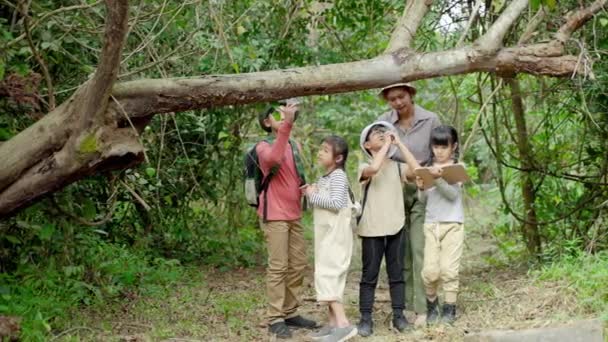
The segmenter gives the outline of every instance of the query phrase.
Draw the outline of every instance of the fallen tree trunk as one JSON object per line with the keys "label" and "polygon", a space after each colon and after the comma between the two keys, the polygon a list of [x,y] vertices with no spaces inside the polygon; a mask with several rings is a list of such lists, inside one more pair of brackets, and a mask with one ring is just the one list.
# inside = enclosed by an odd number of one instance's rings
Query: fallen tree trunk
{"label": "fallen tree trunk", "polygon": [[[411,36],[400,46],[396,40],[391,43],[390,53],[366,60],[347,63],[233,75],[204,76],[192,78],[140,80],[114,84],[119,64],[120,52],[127,33],[126,21],[128,8],[126,0],[106,0],[106,7],[108,13],[100,65],[93,78],[78,89],[69,99],[36,123],[0,146],[0,218],[9,215],[40,197],[95,172],[129,167],[142,161],[143,149],[138,140],[138,130],[143,128],[155,114],[268,101],[297,96],[341,93],[385,86],[393,83],[475,72],[522,73],[563,77],[581,73],[577,56],[564,56],[563,46],[569,35],[602,8],[607,0],[598,0],[593,5],[570,16],[555,40],[548,43],[508,48],[500,48],[502,39],[517,16],[526,6],[527,0],[514,0],[496,21],[494,26],[474,44],[445,51],[422,53],[410,50]],[[397,27],[394,37],[416,29],[421,21],[411,17],[413,25]],[[421,3],[410,16],[424,15],[430,4],[429,0],[412,0]]]}

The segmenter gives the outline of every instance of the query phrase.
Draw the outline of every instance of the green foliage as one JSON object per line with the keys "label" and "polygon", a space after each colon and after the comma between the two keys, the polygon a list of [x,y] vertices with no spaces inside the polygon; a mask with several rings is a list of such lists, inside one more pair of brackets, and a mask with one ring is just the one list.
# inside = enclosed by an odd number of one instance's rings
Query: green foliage
{"label": "green foliage", "polygon": [[[161,288],[176,282],[184,277],[184,270],[179,261],[152,257],[123,246],[106,242],[98,236],[83,233],[76,233],[73,241],[79,245],[78,254],[70,255],[69,260],[61,260],[61,256],[53,255],[45,260],[23,259],[12,273],[0,273],[0,314],[20,316],[24,318],[21,339],[26,340],[45,340],[49,333],[61,326],[69,311],[78,305],[93,306],[103,305],[116,300],[125,300],[136,295],[153,295]],[[52,225],[46,225],[37,229],[37,234],[40,239],[48,244],[52,240],[61,240],[61,234]]]}
{"label": "green foliage", "polygon": [[[220,108],[156,116],[140,137],[147,151],[145,164],[110,176],[91,176],[30,207],[0,225],[0,313],[24,316],[24,340],[43,340],[62,327],[75,306],[97,306],[131,298],[133,294],[152,294],[184,277],[185,264],[207,264],[224,269],[264,264],[264,246],[254,209],[246,207],[242,189],[242,159],[245,147],[263,138],[255,119],[263,104]],[[269,1],[248,0],[190,3],[153,0],[131,4],[131,31],[124,49],[120,80],[249,72],[310,65],[327,64],[374,57],[386,49],[390,32],[403,11],[403,0]],[[543,245],[542,262],[566,258],[568,269],[546,268],[545,273],[565,274],[577,280],[576,267],[606,267],[605,262],[579,257],[581,249],[608,250],[601,198],[606,198],[605,187],[552,175],[565,172],[584,176],[605,172],[608,113],[606,58],[596,58],[594,82],[569,82],[520,76],[534,165],[547,172],[534,172],[532,176],[536,191],[535,208],[539,221],[550,222],[539,227]],[[522,215],[521,191],[522,173],[515,168],[521,166],[508,92],[499,91],[480,115],[480,109],[499,80],[488,75],[474,74],[417,81],[416,103],[440,114],[442,121],[455,126],[468,149],[463,157],[473,182],[465,187],[469,196],[481,198],[496,218],[477,218],[495,235],[504,254],[512,260],[527,256],[520,223],[512,213]],[[33,21],[42,20],[31,32],[39,53],[48,62],[58,102],[62,102],[95,71],[101,45],[99,34],[105,17],[103,2],[82,10],[48,13],[59,8],[56,1],[33,1],[30,10]],[[347,170],[352,183],[363,156],[358,145],[359,131],[388,108],[373,90],[346,94],[307,97],[293,135],[303,145],[309,180],[323,172],[316,167],[315,156],[322,137],[334,133],[346,138],[350,148]],[[14,78],[23,91],[17,96],[0,98],[0,141],[8,140],[46,113],[47,89],[39,67],[25,39],[16,40],[22,33],[22,25],[11,21],[13,8],[2,2],[0,10],[0,80]],[[421,52],[452,48],[462,33],[451,26],[445,27],[447,2],[435,2],[417,34],[413,45]],[[221,297],[214,308],[226,315],[229,326],[241,324],[231,314],[256,307],[257,297],[239,301]],[[598,49],[589,54],[601,56],[608,48],[607,30],[588,28],[577,34],[577,42]],[[478,36],[509,2],[496,0],[470,30],[471,37]],[[555,0],[532,0],[531,11],[545,6],[556,17]],[[80,151],[89,154],[98,148],[93,134],[82,141]],[[503,164],[499,170],[492,146],[499,147]],[[608,20],[604,14],[599,15],[597,28],[607,26]],[[540,28],[536,40],[541,41],[551,31]],[[565,47],[578,56],[578,43]],[[503,202],[496,182],[504,181]],[[517,33],[524,29],[520,22],[511,30]],[[560,221],[551,222],[583,204]],[[309,213],[304,218],[305,225],[312,226]],[[581,289],[594,287],[581,281]],[[93,222],[96,226],[83,225],[81,221]]]}
{"label": "green foliage", "polygon": [[551,10],[555,9],[556,4],[556,0],[531,0],[530,2],[530,6],[533,11],[537,11],[541,6],[545,7]]}

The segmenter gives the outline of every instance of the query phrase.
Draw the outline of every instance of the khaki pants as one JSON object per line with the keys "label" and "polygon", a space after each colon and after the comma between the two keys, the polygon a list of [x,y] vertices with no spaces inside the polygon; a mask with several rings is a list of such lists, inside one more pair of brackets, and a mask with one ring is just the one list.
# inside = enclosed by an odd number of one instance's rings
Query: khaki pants
{"label": "khaki pants", "polygon": [[423,265],[425,238],[423,227],[425,218],[425,203],[419,201],[416,194],[417,190],[416,186],[408,183],[404,187],[404,201],[406,209],[406,220],[405,225],[406,229],[405,250],[405,262],[404,266],[405,276],[405,282],[406,308],[419,314],[426,313],[426,300],[425,289],[421,274]]}
{"label": "khaki pants", "polygon": [[459,267],[463,249],[464,235],[463,223],[434,223],[432,224],[424,224],[425,241],[424,256],[424,265],[422,273],[422,277],[425,285],[427,297],[436,297],[438,288],[440,282],[442,283],[445,296],[445,302],[449,304],[455,304],[457,299],[459,280]]}
{"label": "khaki pants", "polygon": [[298,219],[293,221],[277,221],[259,222],[264,232],[268,254],[267,278],[268,318],[271,324],[294,316],[300,304],[300,299],[305,267],[307,263],[306,254],[306,245],[303,233],[303,227]]}

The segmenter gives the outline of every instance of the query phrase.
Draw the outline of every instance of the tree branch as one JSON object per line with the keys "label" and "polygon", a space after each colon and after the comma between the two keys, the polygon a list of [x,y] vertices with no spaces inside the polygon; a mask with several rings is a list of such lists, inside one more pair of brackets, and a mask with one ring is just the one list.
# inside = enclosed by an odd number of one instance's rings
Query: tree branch
{"label": "tree branch", "polygon": [[555,35],[555,39],[563,44],[565,44],[572,34],[573,32],[577,30],[582,26],[606,5],[607,0],[596,0],[591,6],[578,10],[579,11],[569,13],[566,18],[566,23],[560,27],[558,31]]}
{"label": "tree branch", "polygon": [[85,96],[82,119],[85,127],[91,125],[93,121],[101,119],[106,111],[113,84],[117,77],[120,65],[122,47],[128,31],[128,0],[106,0],[107,17],[105,26],[104,41],[100,59],[99,65],[91,81],[88,86],[88,92],[92,96]]}
{"label": "tree branch", "polygon": [[41,68],[47,85],[48,99],[48,105],[50,111],[54,110],[56,106],[53,83],[46,63],[36,48],[31,36],[31,32],[29,20],[28,7],[27,2],[22,0],[20,3],[21,10],[23,17],[23,22],[25,34],[27,41],[31,51]]}
{"label": "tree branch", "polygon": [[[501,42],[516,16],[525,6],[526,0],[514,0],[487,33],[474,45],[439,52],[417,53],[405,48],[371,59],[347,63],[233,75],[215,75],[192,78],[182,78],[141,80],[115,84],[120,61],[120,53],[126,34],[127,0],[106,0],[108,8],[103,48],[98,69],[92,79],[76,90],[72,97],[22,132],[0,146],[0,217],[13,213],[40,197],[99,170],[129,167],[143,160],[143,149],[117,104],[108,102],[110,91],[136,126],[145,125],[153,114],[268,101],[297,96],[340,93],[382,87],[393,83],[475,72],[510,73],[523,72],[537,75],[570,76],[580,67],[576,56],[564,56],[557,42],[500,49]],[[559,30],[561,37],[570,34],[587,19],[590,11],[597,11],[606,0],[601,0],[583,15],[570,17],[569,23]],[[411,24],[406,32],[413,33],[411,27],[418,28],[420,16],[417,24]],[[478,45],[487,40],[493,43],[487,46]],[[411,43],[411,35],[403,41]]]}
{"label": "tree branch", "polygon": [[529,22],[524,31],[520,37],[517,44],[519,46],[526,44],[533,36],[537,27],[541,23],[544,18],[546,13],[542,7],[541,7]]}
{"label": "tree branch", "polygon": [[[70,138],[77,137],[84,127],[91,125],[94,120],[103,120],[112,86],[117,74],[120,61],[120,52],[126,34],[128,5],[127,0],[106,0],[107,19],[102,52],[99,66],[92,79],[79,88],[70,98],[40,120],[19,134],[0,146],[0,160],[10,166],[0,168],[0,194],[10,185],[29,171],[45,174],[49,169],[59,165],[68,164],[68,160],[56,160],[61,155],[59,152]],[[56,173],[58,178],[65,172],[75,171],[66,166],[67,170]],[[80,128],[74,126],[80,121]]]}
{"label": "tree branch", "polygon": [[482,71],[493,72],[523,72],[537,75],[570,76],[575,70],[577,60],[576,56],[548,57],[538,57],[527,47],[503,49],[497,54],[483,53],[468,46],[459,49],[421,54],[385,55],[372,59],[355,62],[233,75],[214,75],[197,78],[179,79],[145,79],[115,84],[113,94],[132,118],[155,114],[230,105],[271,101],[296,96],[304,96],[320,94],[332,94],[380,87],[399,82]]}
{"label": "tree branch", "polygon": [[410,48],[414,37],[417,30],[432,3],[432,0],[409,0],[406,4],[403,15],[402,15],[393,32],[385,53],[391,53],[406,48]]}
{"label": "tree branch", "polygon": [[482,49],[490,51],[496,51],[501,47],[505,36],[509,29],[522,12],[528,6],[528,0],[513,0],[483,36],[480,37],[476,42],[476,46]]}
{"label": "tree branch", "polygon": [[[64,12],[73,10],[86,9],[91,8],[98,5],[102,1],[100,0],[96,1],[96,2],[89,4],[76,5],[72,6],[62,7],[58,9],[48,12],[43,15],[30,26],[30,30],[33,30],[48,18],[54,15]],[[12,40],[6,43],[5,47],[8,48],[26,38],[26,33],[24,33]]]}
{"label": "tree branch", "polygon": [[461,47],[464,42],[469,31],[473,23],[478,16],[478,13],[481,6],[484,2],[484,0],[477,0],[477,1],[473,8],[466,26],[463,32],[456,45],[456,47]]}

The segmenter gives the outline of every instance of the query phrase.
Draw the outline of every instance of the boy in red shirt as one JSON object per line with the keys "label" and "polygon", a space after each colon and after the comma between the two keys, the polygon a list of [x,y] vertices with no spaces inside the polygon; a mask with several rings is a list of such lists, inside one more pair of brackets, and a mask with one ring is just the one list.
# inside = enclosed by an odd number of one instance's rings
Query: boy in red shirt
{"label": "boy in red shirt", "polygon": [[301,291],[305,267],[307,263],[306,252],[306,245],[300,220],[302,215],[300,186],[305,183],[298,172],[295,157],[289,139],[294,123],[297,104],[290,104],[279,107],[280,119],[275,119],[272,113],[266,112],[259,117],[260,126],[275,138],[269,142],[263,141],[257,144],[256,149],[260,166],[264,177],[268,175],[271,169],[278,166],[267,187],[267,194],[261,191],[258,212],[261,227],[264,232],[268,254],[268,263],[266,280],[267,284],[269,331],[280,338],[291,338],[291,333],[288,326],[313,329],[317,326],[316,322],[304,318],[296,313],[301,301]]}

